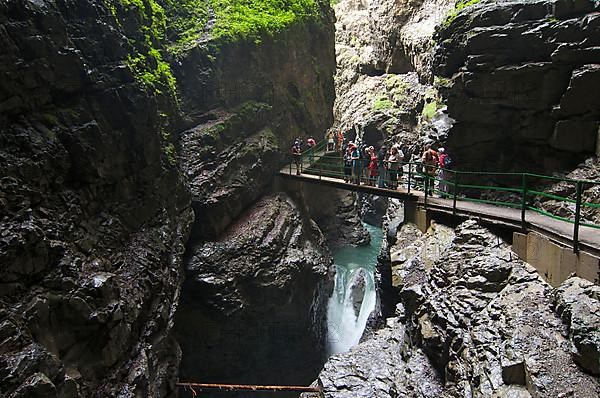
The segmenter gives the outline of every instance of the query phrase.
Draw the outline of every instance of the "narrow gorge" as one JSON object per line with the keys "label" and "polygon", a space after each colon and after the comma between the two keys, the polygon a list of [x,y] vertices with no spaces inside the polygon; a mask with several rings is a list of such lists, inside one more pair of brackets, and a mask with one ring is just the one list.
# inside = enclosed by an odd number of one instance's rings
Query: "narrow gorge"
{"label": "narrow gorge", "polygon": [[[463,397],[600,397],[600,242],[600,94],[600,2],[595,0],[5,0],[0,7],[0,397],[297,397],[310,398]],[[350,185],[356,169],[344,177],[343,152],[354,147],[399,148],[404,156],[397,188],[375,177]],[[420,166],[425,145],[451,154],[453,176],[465,173],[460,186],[454,178],[448,192]],[[563,239],[549,236],[528,214],[536,214],[576,233]],[[523,214],[515,223],[485,216],[485,205],[509,203],[498,212]],[[457,211],[457,202],[481,206],[469,215]],[[190,386],[184,383],[222,384],[221,388]],[[284,390],[277,392],[253,391],[262,385]],[[293,157],[295,145],[303,145],[301,156]],[[317,149],[305,146],[311,136]]]}

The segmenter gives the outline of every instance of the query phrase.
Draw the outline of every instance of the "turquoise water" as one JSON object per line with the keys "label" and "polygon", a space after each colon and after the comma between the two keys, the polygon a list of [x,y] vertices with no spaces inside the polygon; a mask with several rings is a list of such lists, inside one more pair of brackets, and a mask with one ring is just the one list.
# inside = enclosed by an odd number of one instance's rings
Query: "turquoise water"
{"label": "turquoise water", "polygon": [[374,275],[383,235],[382,229],[368,224],[364,224],[371,237],[371,242],[369,246],[339,248],[333,251],[334,262],[336,270],[334,290],[328,305],[328,351],[330,355],[347,351],[359,342],[369,317],[376,305],[376,289]]}

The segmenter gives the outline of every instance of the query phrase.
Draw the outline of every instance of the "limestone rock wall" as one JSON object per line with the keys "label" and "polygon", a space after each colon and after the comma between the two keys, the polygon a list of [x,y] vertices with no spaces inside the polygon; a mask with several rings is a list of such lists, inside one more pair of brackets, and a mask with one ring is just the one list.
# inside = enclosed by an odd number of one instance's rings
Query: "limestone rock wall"
{"label": "limestone rock wall", "polygon": [[451,117],[457,120],[449,135],[448,145],[457,156],[463,169],[533,170],[541,171],[569,169],[587,156],[595,154],[600,114],[598,94],[600,90],[599,42],[600,32],[599,16],[600,4],[596,1],[572,1],[568,0],[546,1],[488,1],[484,0],[462,10],[438,32],[436,39],[439,44],[435,59],[435,73],[445,79],[448,110]]}
{"label": "limestone rock wall", "polygon": [[0,7],[0,188],[0,395],[13,397],[146,396],[159,397],[173,395],[180,350],[170,334],[182,276],[181,260],[191,221],[190,198],[181,177],[166,155],[159,110],[173,105],[167,96],[159,96],[142,86],[124,62],[131,49],[129,33],[143,29],[133,13],[122,27],[102,1],[4,1]]}
{"label": "limestone rock wall", "polygon": [[417,143],[420,135],[428,135],[431,131],[421,131],[422,113],[426,98],[431,99],[436,95],[432,85],[432,65],[434,43],[432,39],[435,26],[443,20],[447,12],[452,6],[448,0],[407,1],[381,0],[341,0],[335,7],[337,19],[336,26],[336,52],[338,69],[335,80],[337,96],[334,108],[336,127],[344,131],[349,140],[354,140],[357,136],[370,145],[378,146],[385,142],[399,142],[405,144],[405,153]]}

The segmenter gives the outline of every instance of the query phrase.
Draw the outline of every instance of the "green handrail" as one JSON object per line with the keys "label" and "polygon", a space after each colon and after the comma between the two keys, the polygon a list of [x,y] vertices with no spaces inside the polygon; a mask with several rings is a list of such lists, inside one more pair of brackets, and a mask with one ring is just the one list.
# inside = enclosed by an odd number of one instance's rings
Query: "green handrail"
{"label": "green handrail", "polygon": [[[453,202],[453,213],[456,214],[456,202],[462,201],[491,204],[521,209],[521,219],[524,229],[526,229],[526,211],[530,210],[549,217],[574,224],[573,239],[573,249],[576,253],[579,249],[579,228],[583,226],[600,229],[600,225],[581,221],[582,208],[600,209],[600,203],[587,202],[583,200],[583,187],[590,185],[600,185],[600,181],[580,180],[542,175],[533,173],[501,172],[486,172],[446,170],[443,179],[419,171],[419,165],[424,170],[422,162],[401,162],[400,175],[402,175],[402,169],[407,169],[408,173],[407,180],[399,179],[397,184],[406,184],[408,194],[412,188],[420,186],[425,190],[425,205],[427,205],[430,190],[451,198]],[[318,153],[326,147],[328,141],[324,140],[313,147],[313,160],[303,172],[309,174],[318,174],[320,178],[325,177],[344,178],[344,166],[342,158],[338,156],[327,155],[325,150],[322,154]],[[558,216],[547,211],[535,207],[528,204],[528,199],[533,196],[542,197],[570,204],[575,204],[575,215],[574,219]],[[558,182],[564,182],[576,184],[575,199],[537,190],[531,187],[532,181],[545,179]],[[520,199],[520,203],[507,200],[494,200],[458,194],[466,190],[482,190],[516,194]],[[521,180],[519,186],[509,186],[479,185],[472,182],[474,177],[495,176],[505,179],[517,177]],[[375,185],[376,179],[363,174],[354,178],[354,182],[365,182],[365,177],[368,184]],[[453,189],[451,193],[445,192],[435,188],[435,181]],[[390,179],[390,175],[387,172],[385,177],[379,177],[388,185],[396,183]],[[364,160],[361,169],[365,170],[369,160]]]}

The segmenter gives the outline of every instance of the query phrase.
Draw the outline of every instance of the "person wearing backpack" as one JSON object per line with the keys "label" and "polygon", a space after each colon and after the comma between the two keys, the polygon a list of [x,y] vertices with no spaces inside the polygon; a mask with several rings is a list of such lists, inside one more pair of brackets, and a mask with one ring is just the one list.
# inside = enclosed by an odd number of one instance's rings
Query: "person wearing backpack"
{"label": "person wearing backpack", "polygon": [[297,139],[297,141],[292,145],[291,149],[291,153],[293,158],[293,160],[296,166],[296,175],[300,175],[301,162],[302,158],[301,149]]}
{"label": "person wearing backpack", "polygon": [[439,148],[438,152],[439,154],[438,160],[439,164],[439,172],[438,176],[440,181],[439,184],[439,188],[442,198],[448,194],[448,187],[446,179],[450,177],[450,173],[446,173],[446,169],[447,170],[451,169],[452,164],[452,160],[448,154],[446,153],[445,148]]}
{"label": "person wearing backpack", "polygon": [[345,152],[343,158],[344,177],[344,181],[347,183],[351,182],[352,178],[352,151],[353,149],[351,145],[348,145],[345,150]]}
{"label": "person wearing backpack", "polygon": [[424,176],[424,185],[428,185],[428,194],[433,195],[434,182],[435,178],[438,174],[439,159],[438,152],[431,148],[431,144],[427,144],[424,151],[422,156],[421,161],[423,165]]}
{"label": "person wearing backpack", "polygon": [[387,175],[385,166],[386,166],[385,162],[387,155],[387,148],[384,144],[380,149],[377,154],[378,162],[378,185],[377,183],[378,188],[385,188]]}

